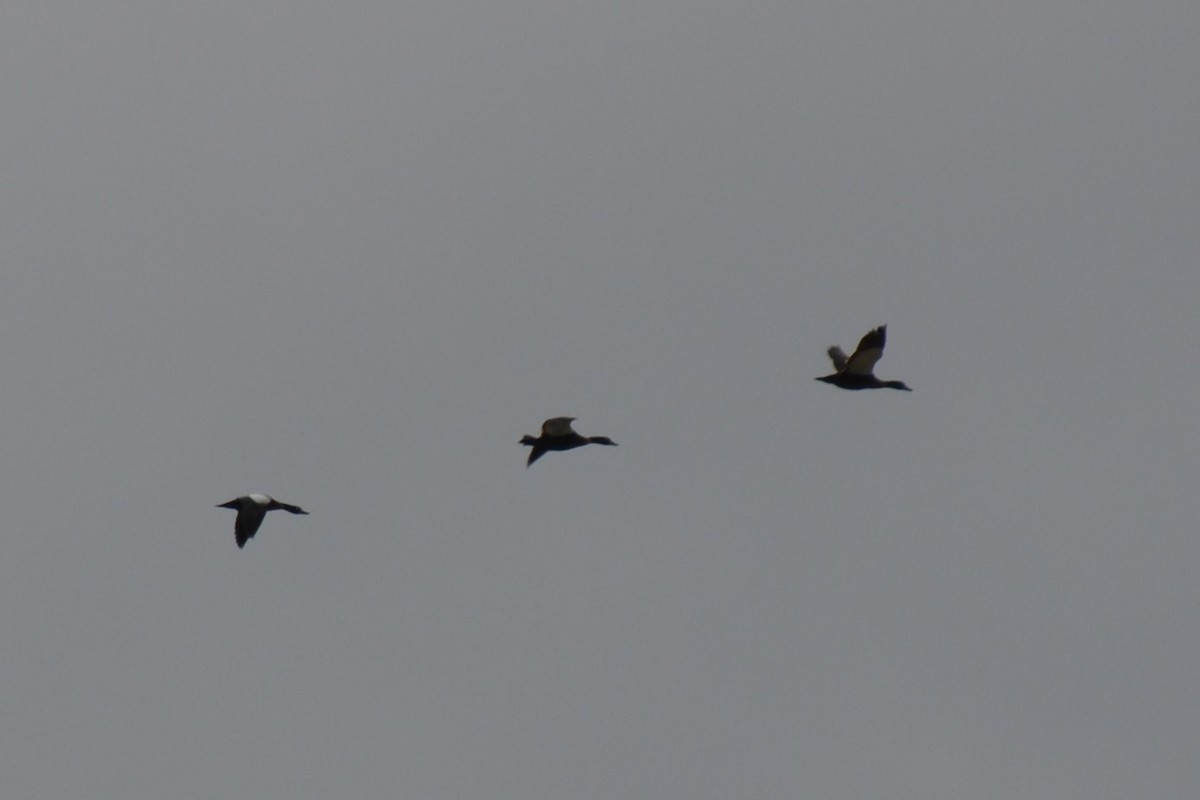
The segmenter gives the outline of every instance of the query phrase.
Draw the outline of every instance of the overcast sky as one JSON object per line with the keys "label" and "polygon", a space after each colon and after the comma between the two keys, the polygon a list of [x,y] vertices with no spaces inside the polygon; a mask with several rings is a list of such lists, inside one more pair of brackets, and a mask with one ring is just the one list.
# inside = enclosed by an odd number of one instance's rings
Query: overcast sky
{"label": "overcast sky", "polygon": [[[0,26],[0,373],[3,535],[0,548],[0,794],[7,798],[411,798],[418,800],[1193,798],[1200,796],[1200,424],[1200,210],[1200,9],[1193,0],[884,1],[324,2],[8,2]],[[915,391],[848,392],[811,380],[830,371],[824,350],[887,322],[890,343],[876,372]],[[529,470],[518,438],[558,414],[621,445],[549,454]],[[243,551],[234,545],[232,512],[214,505],[255,490],[308,508],[310,517],[273,513]]]}

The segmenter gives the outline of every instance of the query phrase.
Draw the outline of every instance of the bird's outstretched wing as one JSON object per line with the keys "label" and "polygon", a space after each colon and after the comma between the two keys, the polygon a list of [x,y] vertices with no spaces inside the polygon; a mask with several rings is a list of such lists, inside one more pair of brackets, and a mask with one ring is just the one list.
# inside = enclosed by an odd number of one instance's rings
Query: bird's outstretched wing
{"label": "bird's outstretched wing", "polygon": [[255,504],[240,509],[235,520],[235,536],[239,548],[243,548],[247,541],[255,535],[265,517],[266,507]]}
{"label": "bird's outstretched wing", "polygon": [[827,353],[833,364],[836,371],[840,371],[844,369],[848,359],[843,350],[838,346],[832,346],[828,348]]}
{"label": "bird's outstretched wing", "polygon": [[572,417],[558,417],[545,420],[542,426],[542,435],[551,437],[568,436],[574,433],[571,423],[576,419]]}
{"label": "bird's outstretched wing", "polygon": [[886,326],[880,326],[863,336],[853,354],[848,358],[842,371],[850,374],[863,375],[872,374],[875,366],[882,357],[886,341]]}

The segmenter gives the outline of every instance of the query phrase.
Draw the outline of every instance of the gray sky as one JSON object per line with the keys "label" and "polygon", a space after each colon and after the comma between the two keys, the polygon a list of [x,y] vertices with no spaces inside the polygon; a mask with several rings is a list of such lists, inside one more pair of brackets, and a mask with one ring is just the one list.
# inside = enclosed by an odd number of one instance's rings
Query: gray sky
{"label": "gray sky", "polygon": [[[0,546],[0,794],[18,799],[199,797],[550,800],[786,798],[1193,798],[1200,795],[1200,571],[1196,344],[1200,275],[1200,10],[1194,2],[605,2],[119,2],[8,3],[0,31],[0,254],[5,535]],[[829,370],[823,349],[889,323],[890,347],[877,372],[916,391],[847,393],[811,380]],[[621,445],[550,454],[527,471],[518,438],[563,413]],[[308,507],[308,518],[273,513],[243,552],[233,544],[233,513],[213,505],[253,490]]]}

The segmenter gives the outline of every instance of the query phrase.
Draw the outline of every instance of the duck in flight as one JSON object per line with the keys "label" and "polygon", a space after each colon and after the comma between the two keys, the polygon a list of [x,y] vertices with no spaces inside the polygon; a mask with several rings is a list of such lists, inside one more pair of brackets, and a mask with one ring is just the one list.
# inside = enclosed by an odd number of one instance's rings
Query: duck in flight
{"label": "duck in flight", "polygon": [[572,430],[571,423],[577,418],[569,417],[548,418],[543,424],[541,435],[536,438],[526,434],[520,441],[521,444],[532,448],[527,460],[527,468],[548,451],[564,451],[590,444],[617,446],[609,437],[601,436],[584,437]]}
{"label": "duck in flight", "polygon": [[238,547],[243,548],[247,541],[254,537],[268,511],[280,509],[288,511],[293,514],[306,515],[310,513],[297,506],[281,502],[263,494],[252,493],[218,505],[217,507],[236,509],[238,513],[235,522],[235,536]]}
{"label": "duck in flight", "polygon": [[815,378],[843,389],[852,390],[887,388],[908,391],[912,390],[902,382],[894,380],[881,381],[873,373],[874,366],[882,357],[886,341],[886,333],[887,325],[882,325],[863,336],[853,354],[848,357],[838,346],[829,347],[827,352],[836,370],[833,374]]}

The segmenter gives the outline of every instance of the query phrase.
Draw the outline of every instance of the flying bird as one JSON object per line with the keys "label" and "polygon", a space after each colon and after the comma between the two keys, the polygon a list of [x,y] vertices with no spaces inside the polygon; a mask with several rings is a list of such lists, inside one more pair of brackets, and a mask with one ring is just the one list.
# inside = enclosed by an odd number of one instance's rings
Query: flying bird
{"label": "flying bird", "polygon": [[527,468],[548,451],[564,451],[590,444],[617,446],[609,437],[603,436],[584,437],[573,430],[571,424],[577,418],[569,417],[559,417],[546,420],[542,425],[541,435],[536,438],[526,434],[520,441],[521,444],[532,448],[527,461]]}
{"label": "flying bird", "polygon": [[815,378],[843,389],[852,390],[887,388],[908,391],[912,390],[902,382],[894,380],[881,381],[873,373],[874,366],[882,357],[886,341],[886,333],[887,325],[882,325],[863,336],[853,354],[848,357],[837,345],[828,348],[827,353],[837,371],[833,374]]}
{"label": "flying bird", "polygon": [[272,510],[285,510],[293,514],[306,515],[310,513],[297,506],[281,502],[263,494],[252,493],[218,505],[217,507],[236,509],[238,513],[235,522],[235,536],[238,547],[243,548],[248,540],[254,537],[262,523],[266,513]]}

